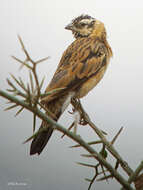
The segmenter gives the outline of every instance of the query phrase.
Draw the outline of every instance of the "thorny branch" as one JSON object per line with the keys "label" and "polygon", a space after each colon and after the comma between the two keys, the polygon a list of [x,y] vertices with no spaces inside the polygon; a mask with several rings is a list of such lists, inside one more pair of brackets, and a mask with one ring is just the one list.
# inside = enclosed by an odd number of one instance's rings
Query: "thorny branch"
{"label": "thorny branch", "polygon": [[[26,102],[33,107],[38,108],[38,106],[48,113],[51,117],[55,118],[55,115],[48,110],[48,108],[44,107],[45,106],[40,103],[40,99],[45,96],[49,95],[55,91],[61,89],[57,89],[48,93],[46,93],[42,94],[41,90],[43,86],[44,80],[45,79],[44,76],[40,83],[39,81],[36,69],[38,64],[50,58],[48,57],[44,58],[37,61],[33,61],[25,47],[23,42],[20,36],[18,36],[21,46],[26,58],[25,59],[24,61],[20,60],[14,56],[11,57],[21,64],[21,68],[22,70],[23,66],[27,67],[29,70],[29,81],[31,81],[27,84],[26,85],[20,76],[18,79],[14,76],[15,75],[10,74],[12,78],[16,83],[19,86],[17,87],[12,83],[10,79],[7,79],[7,81],[11,89],[7,89],[7,91],[11,92],[14,95],[22,97],[24,100],[24,102]],[[36,116],[33,112],[33,132],[35,131],[36,121]],[[11,106],[5,109],[6,110],[12,109],[13,108],[19,106],[16,104],[13,106],[15,107]],[[20,108],[20,110],[16,113],[16,117],[21,111],[25,108]],[[19,88],[19,87],[22,89],[21,91]]]}
{"label": "thorny branch", "polygon": [[[5,98],[11,101],[12,102],[16,103],[17,105],[21,105],[21,106],[35,114],[41,119],[44,121],[49,123],[52,124],[52,127],[61,132],[65,134],[79,144],[91,155],[97,160],[98,160],[100,164],[102,164],[105,168],[109,169],[108,170],[112,175],[125,189],[129,190],[133,190],[133,189],[125,179],[111,166],[111,164],[104,159],[103,156],[90,146],[78,135],[77,135],[72,132],[71,132],[56,122],[50,118],[45,114],[42,112],[37,108],[31,106],[27,103],[26,103],[11,95],[1,90],[0,91],[0,95]],[[36,136],[38,132],[36,132],[30,139],[31,139]],[[44,128],[43,130],[45,130]]]}
{"label": "thorny branch", "polygon": [[[105,136],[107,133],[101,130],[93,123],[88,115],[83,108],[79,100],[72,98],[73,112],[78,112],[80,117],[79,121],[74,121],[68,129],[65,128],[57,123],[45,114],[42,112],[48,112],[51,117],[54,118],[54,114],[52,113],[40,103],[40,99],[45,96],[47,96],[56,91],[62,89],[56,89],[48,93],[42,94],[41,90],[44,82],[44,77],[40,83],[39,80],[36,69],[38,64],[48,59],[49,57],[44,58],[37,61],[33,61],[25,47],[23,42],[20,36],[18,36],[22,49],[26,57],[24,61],[21,60],[13,56],[12,57],[17,61],[23,66],[27,67],[29,70],[29,82],[27,85],[21,78],[17,78],[11,74],[11,78],[15,81],[16,85],[9,79],[7,79],[8,84],[10,87],[10,89],[7,89],[8,93],[0,90],[0,96],[1,96],[9,100],[9,104],[10,103],[14,104],[5,109],[6,110],[12,109],[19,106],[21,108],[17,111],[16,115],[18,115],[22,110],[27,109],[33,113],[33,132],[35,131],[36,121],[36,117],[39,117],[40,119],[52,124],[51,127],[53,127],[67,136],[78,144],[70,147],[73,148],[82,147],[89,153],[85,155],[80,155],[88,158],[92,158],[99,162],[95,165],[91,165],[87,163],[78,162],[78,164],[94,169],[95,173],[92,179],[85,179],[90,182],[88,189],[89,190],[96,179],[98,180],[107,180],[110,178],[114,178],[122,185],[123,189],[133,190],[133,188],[130,184],[138,178],[139,174],[143,168],[142,161],[139,167],[134,172],[124,160],[113,146],[113,145],[120,134],[123,128],[120,129],[113,139],[109,142]],[[95,133],[99,138],[97,141],[87,142],[78,135],[76,134],[76,130],[78,122],[81,125],[89,125]],[[121,176],[117,170],[121,166],[124,171],[128,174],[129,178],[128,180]],[[114,167],[109,163],[108,158],[108,153],[109,151],[117,163]],[[36,132],[29,138],[24,142],[27,142],[35,137],[39,132]],[[96,148],[97,144],[102,145],[101,151],[97,153]],[[69,131],[74,127],[75,128],[74,132]],[[102,175],[104,176],[97,179],[97,177]],[[92,147],[94,144],[95,148]]]}
{"label": "thorny branch", "polygon": [[[105,136],[101,130],[93,123],[88,115],[83,108],[79,100],[73,99],[72,101],[72,105],[73,105],[75,109],[79,111],[81,115],[81,118],[82,122],[89,124],[89,125],[99,137],[101,139],[102,143],[104,143],[105,144],[107,149],[117,160],[120,164],[121,166],[129,176],[133,173],[133,171],[128,165],[121,157],[117,151],[115,149],[112,144],[114,143],[118,136],[118,134],[115,136],[111,142],[108,142]],[[122,127],[119,132],[117,133],[120,133],[122,129]]]}

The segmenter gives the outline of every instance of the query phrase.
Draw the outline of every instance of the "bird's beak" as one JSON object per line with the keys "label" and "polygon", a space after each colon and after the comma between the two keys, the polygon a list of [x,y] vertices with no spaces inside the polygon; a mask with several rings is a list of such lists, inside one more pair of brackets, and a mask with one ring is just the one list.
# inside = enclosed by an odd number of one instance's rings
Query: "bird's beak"
{"label": "bird's beak", "polygon": [[68,30],[73,30],[73,25],[72,24],[69,24],[64,28]]}

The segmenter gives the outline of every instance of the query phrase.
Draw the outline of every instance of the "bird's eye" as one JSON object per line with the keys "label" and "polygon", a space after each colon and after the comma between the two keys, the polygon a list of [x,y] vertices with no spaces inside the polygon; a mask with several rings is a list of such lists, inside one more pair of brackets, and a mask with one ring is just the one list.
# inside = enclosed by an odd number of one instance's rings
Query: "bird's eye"
{"label": "bird's eye", "polygon": [[89,25],[90,27],[93,26],[93,25],[95,22],[96,21],[92,21]]}
{"label": "bird's eye", "polygon": [[80,23],[80,27],[81,25],[82,27],[86,25],[86,23]]}

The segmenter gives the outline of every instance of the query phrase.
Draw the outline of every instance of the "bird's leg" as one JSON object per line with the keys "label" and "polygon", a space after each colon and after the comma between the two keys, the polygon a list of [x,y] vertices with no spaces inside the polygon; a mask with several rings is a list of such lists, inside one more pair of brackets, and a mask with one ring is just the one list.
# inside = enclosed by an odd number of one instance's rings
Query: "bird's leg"
{"label": "bird's leg", "polygon": [[83,108],[79,99],[77,99],[73,98],[71,101],[72,106],[73,104],[74,110],[75,110],[79,113],[80,117],[79,124],[82,125],[87,125],[88,124],[87,119],[88,119],[86,114]]}
{"label": "bird's leg", "polygon": [[[74,126],[74,130],[73,131],[75,135],[77,132],[77,128],[78,124],[83,125],[87,125],[88,123],[86,120],[86,113],[84,111],[79,99],[72,98],[71,101],[72,107],[73,105],[72,111],[67,111],[71,114],[74,115],[74,120],[73,122],[68,129],[69,130],[71,130]],[[60,137],[62,138],[66,135],[64,134]]]}
{"label": "bird's leg", "polygon": [[77,127],[80,122],[80,115],[79,111],[75,110],[74,115],[74,127],[73,125],[74,129],[73,133],[74,132],[75,135],[77,132]]}

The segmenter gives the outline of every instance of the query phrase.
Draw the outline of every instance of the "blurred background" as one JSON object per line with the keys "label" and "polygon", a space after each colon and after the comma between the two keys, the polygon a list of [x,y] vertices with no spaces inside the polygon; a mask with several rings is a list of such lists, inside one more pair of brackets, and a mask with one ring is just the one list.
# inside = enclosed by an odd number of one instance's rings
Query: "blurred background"
{"label": "blurred background", "polygon": [[[17,33],[21,36],[25,44],[27,49],[34,60],[48,56],[50,56],[49,60],[41,64],[38,69],[39,78],[46,76],[43,90],[46,87],[56,69],[63,52],[73,40],[71,32],[63,28],[74,18],[82,14],[88,14],[104,22],[107,30],[108,40],[113,50],[114,55],[110,65],[103,79],[95,89],[82,99],[84,107],[96,125],[107,132],[109,141],[117,132],[121,126],[125,127],[123,131],[114,146],[134,170],[142,159],[143,133],[143,99],[143,50],[142,46],[143,40],[143,26],[142,22],[143,14],[143,5],[141,0],[132,1],[126,0],[115,1],[113,0],[90,0],[86,1],[80,0],[74,0],[70,1],[62,0],[61,1],[55,0],[50,1],[46,0],[16,0],[10,1],[6,0],[2,0],[0,8],[0,89],[7,89],[6,79],[11,72],[16,76],[21,76],[26,82],[28,77],[26,69],[19,70],[19,63],[12,59],[11,54],[23,60],[24,56],[17,38]],[[86,162],[88,160],[79,156],[85,152],[81,149],[69,149],[68,147],[75,144],[67,138],[63,140],[59,137],[62,135],[58,132],[55,132],[47,146],[40,156],[29,156],[30,143],[24,144],[21,143],[32,134],[32,116],[30,112],[25,111],[17,117],[14,117],[15,111],[4,112],[6,100],[0,97],[0,189],[6,190],[25,189],[36,190],[34,189],[49,190],[67,190],[78,189],[87,190],[88,186],[88,182],[84,181],[84,178],[89,178],[93,176],[93,171],[75,164],[75,162],[80,161]],[[105,182],[97,182],[92,186],[92,190],[95,189],[101,190],[110,189],[120,189],[120,185],[114,180],[110,180],[108,184]],[[96,140],[95,134],[87,127],[81,127],[78,131],[87,141]],[[65,126],[69,127],[73,117],[66,112],[58,122]],[[25,183],[16,187],[15,183]]]}

